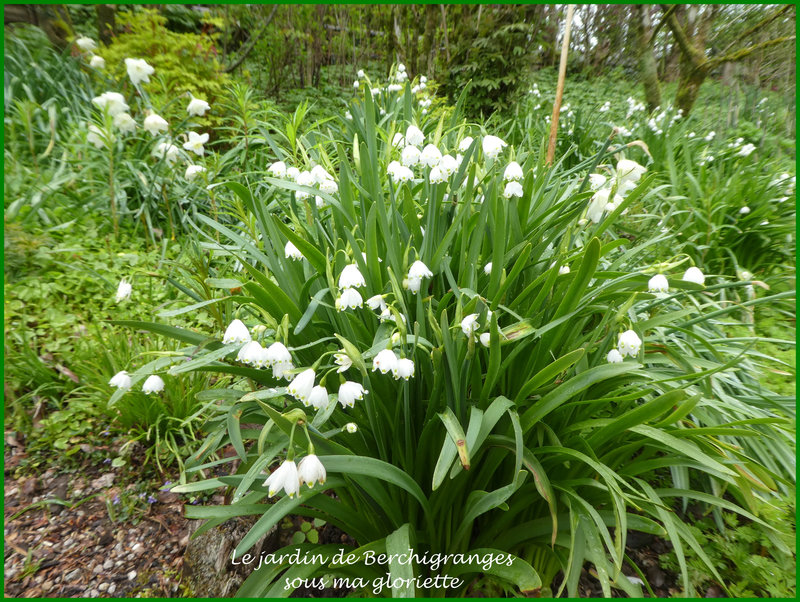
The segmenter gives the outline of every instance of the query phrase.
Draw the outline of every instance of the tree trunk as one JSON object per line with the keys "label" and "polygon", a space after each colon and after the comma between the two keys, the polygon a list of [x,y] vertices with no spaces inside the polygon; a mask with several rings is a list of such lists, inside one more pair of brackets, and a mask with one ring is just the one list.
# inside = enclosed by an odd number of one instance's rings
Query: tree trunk
{"label": "tree trunk", "polygon": [[110,44],[115,31],[115,5],[109,4],[99,4],[95,6],[97,19],[98,35],[101,42],[106,45]]}
{"label": "tree trunk", "polygon": [[708,74],[708,70],[702,67],[698,67],[691,69],[683,69],[680,75],[675,100],[676,106],[683,111],[683,115],[686,116],[690,113],[697,98],[701,86]]}
{"label": "tree trunk", "polygon": [[436,6],[428,3],[425,7],[425,16],[426,14],[423,42],[422,56],[423,62],[420,71],[416,71],[412,72],[412,76],[418,72],[433,76],[433,59],[435,47],[436,25]]}
{"label": "tree trunk", "polygon": [[651,26],[648,12],[649,8],[643,5],[633,5],[637,13],[634,19],[636,34],[636,43],[640,70],[642,77],[648,109],[652,112],[655,108],[661,106],[661,95],[656,62],[651,44]]}

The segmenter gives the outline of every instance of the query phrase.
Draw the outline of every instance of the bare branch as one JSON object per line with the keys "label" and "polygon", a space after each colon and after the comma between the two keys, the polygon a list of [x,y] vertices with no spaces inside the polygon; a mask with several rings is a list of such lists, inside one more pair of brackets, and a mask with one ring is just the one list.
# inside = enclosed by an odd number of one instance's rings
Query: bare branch
{"label": "bare branch", "polygon": [[795,40],[795,36],[786,36],[770,40],[742,49],[736,51],[726,55],[715,57],[707,62],[706,66],[710,69],[726,62],[733,62],[738,61],[758,50],[777,45],[789,41]]}
{"label": "bare branch", "polygon": [[741,34],[723,50],[720,54],[724,56],[729,52],[729,50],[739,42],[747,38],[773,21],[791,9],[792,5],[787,5],[775,11],[773,14],[769,15]]}
{"label": "bare branch", "polygon": [[666,19],[674,12],[678,5],[674,4],[669,7],[669,8],[662,17],[662,18],[652,30],[651,35],[650,33],[649,43],[652,43],[662,26],[666,23]]}
{"label": "bare branch", "polygon": [[665,12],[665,19],[672,32],[681,51],[691,62],[696,67],[701,66],[706,60],[704,55],[694,47],[691,41],[683,29],[675,16],[674,11],[670,12],[666,5],[660,5]]}
{"label": "bare branch", "polygon": [[277,10],[278,5],[274,4],[272,9],[265,23],[257,34],[252,35],[248,42],[248,46],[243,50],[237,60],[229,66],[224,69],[225,74],[233,71],[242,64],[247,56],[255,46],[258,40],[264,33],[274,17]]}

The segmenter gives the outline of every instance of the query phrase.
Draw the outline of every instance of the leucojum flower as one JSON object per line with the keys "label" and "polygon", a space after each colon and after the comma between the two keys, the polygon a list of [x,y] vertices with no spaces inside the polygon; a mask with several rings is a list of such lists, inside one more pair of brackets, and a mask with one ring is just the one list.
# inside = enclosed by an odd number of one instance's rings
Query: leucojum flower
{"label": "leucojum flower", "polygon": [[142,390],[145,394],[158,393],[164,390],[165,384],[163,380],[157,375],[150,375],[145,381],[142,387]]}
{"label": "leucojum flower", "polygon": [[618,351],[623,357],[627,356],[634,357],[638,355],[641,347],[642,341],[633,330],[628,330],[619,335],[618,344]]}
{"label": "leucojum flower", "polygon": [[293,460],[287,460],[282,463],[280,467],[271,473],[264,483],[264,487],[268,487],[269,497],[273,497],[279,490],[283,489],[288,497],[292,498],[299,492],[300,484],[297,466]]}
{"label": "leucojum flower", "polygon": [[648,285],[648,292],[656,292],[663,293],[667,292],[669,288],[669,284],[667,278],[663,274],[659,274],[654,276],[649,280]]}
{"label": "leucojum flower", "polygon": [[192,116],[203,116],[210,108],[209,103],[204,100],[196,98],[192,96],[190,101],[187,107],[187,113]]}
{"label": "leucojum flower", "polygon": [[154,74],[154,68],[148,64],[145,60],[141,59],[126,58],[125,63],[128,75],[132,83],[137,86],[141,83],[149,83],[149,75]]}
{"label": "leucojum flower", "polygon": [[223,337],[223,344],[242,343],[249,343],[252,339],[250,333],[245,324],[240,319],[234,319],[229,325],[226,330]]}
{"label": "leucojum flower", "polygon": [[116,294],[116,302],[118,303],[122,301],[130,298],[132,291],[132,285],[123,278],[119,283],[118,288]]}
{"label": "leucojum flower", "polygon": [[359,382],[346,381],[340,385],[338,393],[338,400],[343,408],[354,407],[355,400],[363,400],[364,395],[368,393]]}
{"label": "leucojum flower", "polygon": [[110,379],[108,384],[113,387],[120,389],[130,389],[132,385],[132,379],[124,369],[116,374]]}

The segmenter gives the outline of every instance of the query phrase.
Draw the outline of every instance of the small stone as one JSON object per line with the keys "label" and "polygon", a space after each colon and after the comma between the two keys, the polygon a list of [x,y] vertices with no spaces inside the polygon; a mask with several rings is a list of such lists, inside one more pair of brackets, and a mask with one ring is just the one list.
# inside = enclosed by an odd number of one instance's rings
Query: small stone
{"label": "small stone", "polygon": [[54,584],[51,580],[46,580],[42,586],[42,591],[46,592],[53,588]]}
{"label": "small stone", "polygon": [[136,543],[132,548],[132,552],[137,553],[135,554],[140,554],[144,552],[144,548],[141,543]]}
{"label": "small stone", "polygon": [[104,592],[109,589],[109,584],[107,583],[102,583],[97,587],[98,591],[103,592]]}
{"label": "small stone", "polygon": [[117,586],[116,584],[112,583],[108,588],[108,593],[109,595],[113,595],[115,593]]}
{"label": "small stone", "polygon": [[93,589],[89,591],[88,596],[92,598],[96,598],[99,597],[99,593],[98,590],[94,589]]}
{"label": "small stone", "polygon": [[94,566],[93,571],[94,574],[100,574],[103,570],[103,566],[100,564],[98,564]]}
{"label": "small stone", "polygon": [[103,564],[103,568],[107,570],[113,568],[114,564],[114,563],[109,557]]}
{"label": "small stone", "polygon": [[117,567],[122,565],[123,563],[123,561],[122,560],[118,560],[114,563]]}
{"label": "small stone", "polygon": [[137,573],[134,569],[127,574],[127,577],[129,581],[132,581],[136,578],[137,574]]}
{"label": "small stone", "polygon": [[65,580],[68,581],[72,581],[79,577],[80,575],[80,569],[75,569],[66,575]]}

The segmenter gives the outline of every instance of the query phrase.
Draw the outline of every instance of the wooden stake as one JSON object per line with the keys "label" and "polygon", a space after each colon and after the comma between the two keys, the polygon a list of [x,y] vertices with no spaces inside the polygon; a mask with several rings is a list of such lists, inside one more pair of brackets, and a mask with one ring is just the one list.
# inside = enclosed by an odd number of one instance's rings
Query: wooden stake
{"label": "wooden stake", "polygon": [[571,27],[574,11],[574,5],[568,5],[564,35],[561,52],[558,81],[555,101],[552,114],[548,148],[546,159],[548,165],[552,164],[554,158],[559,118],[564,86],[566,72],[568,51]]}

